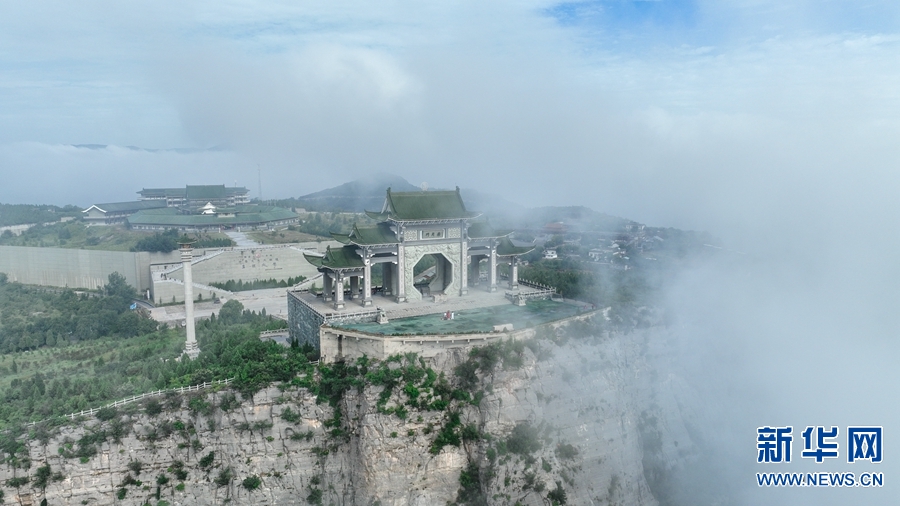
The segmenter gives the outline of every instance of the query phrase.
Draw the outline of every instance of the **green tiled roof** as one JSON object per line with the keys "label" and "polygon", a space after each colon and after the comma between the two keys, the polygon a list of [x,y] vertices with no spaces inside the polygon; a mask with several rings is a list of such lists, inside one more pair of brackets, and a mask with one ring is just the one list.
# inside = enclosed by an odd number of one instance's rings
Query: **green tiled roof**
{"label": "green tiled roof", "polygon": [[497,255],[502,256],[523,255],[533,250],[536,247],[532,245],[524,246],[515,246],[508,237],[503,237],[497,246]]}
{"label": "green tiled roof", "polygon": [[142,197],[147,198],[177,197],[186,198],[194,200],[207,199],[219,199],[228,197],[234,195],[244,195],[250,192],[246,187],[227,187],[224,185],[189,185],[184,188],[145,188],[138,192]]}
{"label": "green tiled roof", "polygon": [[185,190],[186,198],[190,200],[212,199],[210,200],[226,198],[228,194],[224,185],[188,185]]}
{"label": "green tiled roof", "polygon": [[214,226],[222,225],[233,226],[248,226],[297,218],[296,214],[286,209],[269,206],[243,205],[234,207],[235,215],[227,217],[212,215],[182,214],[178,209],[172,208],[151,209],[140,211],[127,219],[132,225],[165,226],[169,227]]}
{"label": "green tiled roof", "polygon": [[499,231],[492,228],[486,220],[478,220],[480,221],[471,222],[468,229],[468,236],[473,239],[500,237],[508,236],[512,231]]}
{"label": "green tiled roof", "polygon": [[390,244],[395,244],[399,242],[395,234],[388,223],[380,223],[376,225],[364,225],[354,224],[353,230],[348,234],[331,233],[334,239],[345,244],[369,245]]}
{"label": "green tiled roof", "polygon": [[316,267],[320,267],[334,269],[341,269],[362,268],[364,265],[362,260],[355,250],[355,246],[343,246],[345,247],[333,249],[329,247],[326,250],[325,256],[321,257],[305,254],[304,255],[307,261]]}
{"label": "green tiled roof", "polygon": [[159,198],[172,196],[173,197],[184,197],[185,192],[185,188],[151,188],[147,189],[145,188],[138,192],[143,198],[155,197]]}
{"label": "green tiled roof", "polygon": [[369,215],[377,219],[391,219],[399,221],[460,219],[472,218],[479,215],[466,210],[458,189],[454,191],[391,192],[390,187],[387,191],[384,207],[381,214],[369,213]]}
{"label": "green tiled roof", "polygon": [[152,209],[165,207],[166,203],[161,201],[133,201],[129,202],[107,203],[95,204],[91,207],[95,207],[107,213],[135,212],[146,209]]}

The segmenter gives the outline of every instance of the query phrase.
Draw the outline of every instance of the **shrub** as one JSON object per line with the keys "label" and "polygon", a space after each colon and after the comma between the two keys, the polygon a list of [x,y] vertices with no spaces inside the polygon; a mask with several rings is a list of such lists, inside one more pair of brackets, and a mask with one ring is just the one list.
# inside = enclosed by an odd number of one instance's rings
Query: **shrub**
{"label": "shrub", "polygon": [[117,416],[118,414],[117,410],[113,407],[104,407],[99,409],[95,416],[102,421],[107,421],[111,420]]}
{"label": "shrub", "polygon": [[309,494],[306,499],[309,504],[318,505],[322,505],[323,492],[319,489],[311,489]]}
{"label": "shrub", "polygon": [[576,457],[579,452],[577,448],[570,444],[566,444],[560,443],[556,449],[556,455],[561,459],[572,459]]}
{"label": "shrub", "polygon": [[259,488],[261,484],[261,479],[257,475],[253,475],[248,477],[243,480],[242,485],[244,488],[250,491],[255,490]]}
{"label": "shrub", "polygon": [[228,468],[222,469],[214,481],[219,487],[227,486],[231,481],[233,477],[233,473],[230,467],[226,467]]}
{"label": "shrub", "polygon": [[506,447],[508,451],[521,455],[529,454],[541,449],[542,444],[539,438],[539,432],[537,428],[526,422],[522,422],[515,427],[512,432],[506,440]]}
{"label": "shrub", "polygon": [[26,475],[25,477],[17,477],[6,480],[6,486],[14,488],[18,488],[28,483],[29,479]]}
{"label": "shrub", "polygon": [[127,465],[128,469],[132,471],[136,476],[139,475],[143,467],[143,463],[141,461],[137,460],[131,460]]}
{"label": "shrub", "polygon": [[163,408],[161,403],[158,400],[151,398],[144,403],[145,413],[149,416],[153,417],[161,413]]}
{"label": "shrub", "polygon": [[204,469],[209,468],[213,463],[215,456],[215,452],[209,452],[206,456],[202,457],[199,462],[199,466]]}
{"label": "shrub", "polygon": [[52,473],[50,465],[47,464],[36,469],[34,484],[35,487],[44,490],[50,478]]}
{"label": "shrub", "polygon": [[547,498],[552,505],[565,505],[567,502],[567,496],[565,491],[562,487],[561,481],[557,481],[555,489],[548,492]]}

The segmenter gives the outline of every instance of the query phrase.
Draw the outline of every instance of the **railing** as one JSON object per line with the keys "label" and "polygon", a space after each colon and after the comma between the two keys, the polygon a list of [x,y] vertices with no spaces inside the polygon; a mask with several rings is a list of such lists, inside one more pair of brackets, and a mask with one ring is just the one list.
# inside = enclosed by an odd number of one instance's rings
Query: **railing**
{"label": "railing", "polygon": [[[204,290],[225,295],[234,295],[234,293],[230,291],[201,283],[193,282],[191,286]],[[183,280],[171,278],[167,279],[157,279],[156,281],[159,283],[171,282],[180,285],[184,285]]]}
{"label": "railing", "polygon": [[518,282],[520,285],[524,285],[534,289],[543,290],[550,290],[556,293],[556,288],[527,280],[523,279],[519,279]]}
{"label": "railing", "polygon": [[526,286],[534,290],[526,292],[522,291],[517,292],[507,291],[505,295],[507,299],[514,303],[523,302],[529,300],[553,298],[557,293],[556,288],[524,280],[519,280],[519,284]]}
{"label": "railing", "polygon": [[[186,387],[181,387],[144,393],[116,401],[101,407],[84,410],[64,415],[62,417],[74,420],[76,417],[93,415],[104,408],[117,407],[141,400],[146,398],[164,395],[170,393],[177,393],[181,394],[200,390],[215,385],[226,385],[231,383],[234,378],[230,378],[223,380],[219,380]],[[33,426],[44,421],[27,422],[26,426]]]}
{"label": "railing", "polygon": [[317,280],[323,277],[322,272],[312,277],[304,280],[296,284],[288,289],[290,291],[304,291],[308,290],[308,287],[304,288],[303,285],[309,285],[309,286]]}
{"label": "railing", "polygon": [[379,309],[371,309],[373,310],[368,310],[349,313],[326,313],[323,315],[326,323],[329,322],[338,322],[348,320],[358,320],[369,319],[373,321],[376,319],[380,311]]}
{"label": "railing", "polygon": [[262,331],[259,336],[260,339],[267,337],[278,335],[282,335],[289,334],[289,329],[277,329],[279,330],[274,330]]}

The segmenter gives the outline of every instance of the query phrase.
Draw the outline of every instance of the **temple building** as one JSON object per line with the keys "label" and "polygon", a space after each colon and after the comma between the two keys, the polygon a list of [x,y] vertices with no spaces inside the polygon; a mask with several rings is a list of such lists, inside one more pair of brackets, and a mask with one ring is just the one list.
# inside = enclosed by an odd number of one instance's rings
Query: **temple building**
{"label": "temple building", "polygon": [[[426,298],[442,299],[466,296],[471,288],[480,285],[481,262],[488,265],[484,289],[493,293],[498,288],[497,267],[502,262],[509,266],[508,284],[510,289],[518,288],[517,265],[519,256],[533,250],[532,246],[515,246],[507,233],[496,232],[479,213],[467,211],[458,188],[452,191],[393,192],[388,188],[381,212],[367,212],[377,223],[373,225],[356,224],[348,234],[332,234],[344,247],[329,248],[323,256],[306,255],[307,260],[323,274],[324,301],[332,303],[334,310],[345,309],[345,281],[349,281],[348,298],[364,308],[373,305],[372,268],[381,265],[382,294],[399,303],[420,301]],[[415,266],[424,258],[429,256],[430,266],[425,274],[415,272]]]}
{"label": "temple building", "polygon": [[248,188],[242,187],[227,187],[223,185],[188,185],[183,188],[144,188],[138,192],[141,201],[165,202],[165,207],[174,207],[192,209],[197,209],[209,203],[219,207],[233,207],[250,203]]}

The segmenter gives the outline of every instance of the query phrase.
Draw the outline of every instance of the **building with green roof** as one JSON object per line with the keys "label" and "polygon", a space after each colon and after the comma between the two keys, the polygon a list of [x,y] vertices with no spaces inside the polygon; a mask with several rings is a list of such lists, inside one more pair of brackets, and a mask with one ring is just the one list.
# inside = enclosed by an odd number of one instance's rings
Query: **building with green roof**
{"label": "building with green roof", "polygon": [[85,222],[89,224],[93,224],[110,225],[125,222],[130,215],[143,210],[165,208],[165,203],[157,201],[131,201],[129,202],[105,203],[92,205],[88,208],[82,211]]}
{"label": "building with green roof", "polygon": [[[468,292],[471,279],[476,286],[481,262],[485,261],[489,264],[486,290],[497,291],[497,265],[501,258],[510,265],[510,289],[517,288],[517,257],[532,250],[533,246],[518,246],[509,238],[510,232],[495,231],[479,213],[467,211],[457,186],[455,191],[392,192],[388,187],[381,212],[367,212],[368,216],[379,221],[374,225],[355,224],[349,233],[332,233],[333,238],[344,245],[339,248],[330,248],[324,256],[307,255],[307,259],[323,274],[325,302],[332,302],[335,309],[344,309],[344,280],[349,281],[349,297],[365,307],[372,305],[371,273],[373,266],[382,265],[383,293],[398,302],[417,301],[428,295],[447,297],[465,296]],[[426,255],[433,258],[433,272],[422,282],[417,283],[414,268]]]}
{"label": "building with green roof", "polygon": [[240,205],[232,207],[217,207],[210,205],[193,211],[171,207],[149,209],[136,212],[127,218],[128,225],[137,230],[164,230],[173,228],[184,231],[206,231],[243,228],[268,228],[291,225],[298,222],[299,217],[290,210],[272,206],[250,205]]}
{"label": "building with green roof", "polygon": [[244,187],[228,187],[224,185],[188,185],[183,188],[145,188],[137,192],[140,196],[141,201],[156,201],[165,202],[166,207],[196,209],[210,203],[218,207],[232,207],[240,205],[249,204],[249,190]]}

